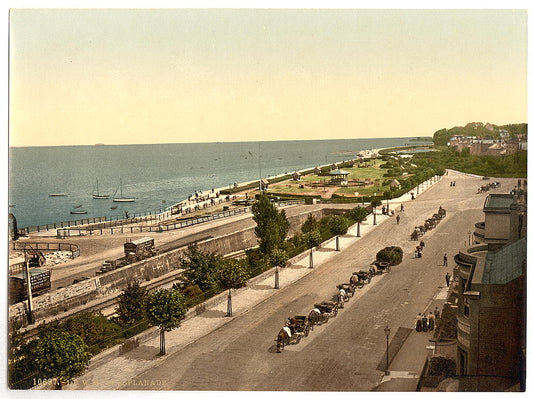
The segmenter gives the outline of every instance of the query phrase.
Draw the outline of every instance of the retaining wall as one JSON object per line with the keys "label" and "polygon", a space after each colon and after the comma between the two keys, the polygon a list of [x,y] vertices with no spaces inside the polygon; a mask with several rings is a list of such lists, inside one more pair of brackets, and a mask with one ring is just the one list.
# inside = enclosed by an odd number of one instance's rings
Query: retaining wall
{"label": "retaining wall", "polygon": [[[73,308],[84,305],[91,301],[122,291],[129,283],[135,280],[144,281],[153,279],[164,275],[172,271],[180,268],[180,259],[187,247],[182,247],[95,277],[33,298],[33,308],[35,320],[52,317]],[[208,239],[197,243],[198,249],[203,252],[216,253],[221,256],[246,249],[257,245],[257,239],[254,232],[255,226],[222,236]],[[319,219],[329,212],[322,209],[314,209],[289,217],[290,226],[289,233],[298,232],[310,213]],[[27,323],[26,315],[27,311],[27,301],[9,306],[9,321],[20,321],[24,327]]]}

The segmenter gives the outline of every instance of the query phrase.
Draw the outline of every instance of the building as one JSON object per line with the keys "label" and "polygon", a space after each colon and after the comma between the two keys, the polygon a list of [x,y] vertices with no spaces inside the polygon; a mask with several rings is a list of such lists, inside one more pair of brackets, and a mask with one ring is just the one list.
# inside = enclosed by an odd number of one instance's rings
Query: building
{"label": "building", "polygon": [[348,178],[349,173],[339,169],[335,169],[337,170],[333,170],[328,174],[331,178],[331,183],[337,184],[346,185]]}
{"label": "building", "polygon": [[393,179],[390,184],[390,189],[393,190],[399,189],[401,186],[400,182],[396,179]]}
{"label": "building", "polygon": [[301,176],[300,172],[296,171],[292,174],[292,177],[293,181],[299,181],[301,180]]}
{"label": "building", "polygon": [[[457,304],[457,348],[456,371],[464,390],[483,390],[490,386],[492,390],[505,390],[518,383],[523,387],[525,372],[526,261],[527,253],[526,223],[527,213],[526,191],[521,189],[520,180],[517,195],[492,194],[487,197],[484,207],[485,222],[476,224],[474,235],[475,244],[460,251],[454,258],[456,265],[454,272],[455,289],[458,293]],[[483,378],[483,383],[472,383]]]}

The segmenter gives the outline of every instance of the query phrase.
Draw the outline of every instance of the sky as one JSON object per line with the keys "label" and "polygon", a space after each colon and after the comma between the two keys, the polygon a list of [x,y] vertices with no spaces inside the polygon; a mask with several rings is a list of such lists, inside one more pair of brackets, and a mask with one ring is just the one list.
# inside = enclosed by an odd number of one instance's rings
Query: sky
{"label": "sky", "polygon": [[499,124],[527,122],[527,10],[478,9],[474,10],[298,9],[43,9],[13,8],[9,14],[9,138],[11,146],[30,146],[161,143],[330,139],[412,136],[431,136],[436,130],[464,125],[471,121]]}

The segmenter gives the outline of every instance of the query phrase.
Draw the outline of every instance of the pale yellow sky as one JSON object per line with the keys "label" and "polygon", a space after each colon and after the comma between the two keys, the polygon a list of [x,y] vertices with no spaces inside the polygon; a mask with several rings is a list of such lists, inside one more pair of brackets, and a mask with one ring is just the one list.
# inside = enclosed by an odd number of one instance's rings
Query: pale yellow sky
{"label": "pale yellow sky", "polygon": [[500,124],[527,122],[527,12],[506,10],[392,10],[136,9],[99,10],[95,9],[13,9],[10,15],[10,140],[11,146],[95,144],[99,142],[110,144],[352,138],[432,135],[434,131],[476,121]]}

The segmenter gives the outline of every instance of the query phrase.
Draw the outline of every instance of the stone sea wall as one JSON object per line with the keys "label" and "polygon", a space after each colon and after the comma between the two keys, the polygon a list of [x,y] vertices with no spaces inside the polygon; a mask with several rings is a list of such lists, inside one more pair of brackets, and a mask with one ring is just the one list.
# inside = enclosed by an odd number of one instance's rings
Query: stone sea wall
{"label": "stone sea wall", "polygon": [[[87,304],[91,301],[102,299],[111,295],[117,295],[131,282],[136,280],[145,281],[163,276],[180,268],[180,258],[186,250],[186,247],[182,247],[126,266],[99,276],[33,298],[33,306],[34,316],[37,321],[44,318],[53,317],[70,310]],[[254,231],[255,226],[225,235],[208,239],[197,243],[199,250],[210,253],[214,252],[221,256],[250,248],[258,244]],[[290,223],[289,235],[299,231],[309,214],[313,214],[317,220],[328,214],[346,212],[342,210],[318,209],[314,208],[288,218]],[[20,321],[24,326],[26,323],[27,301],[9,306],[9,321]]]}

